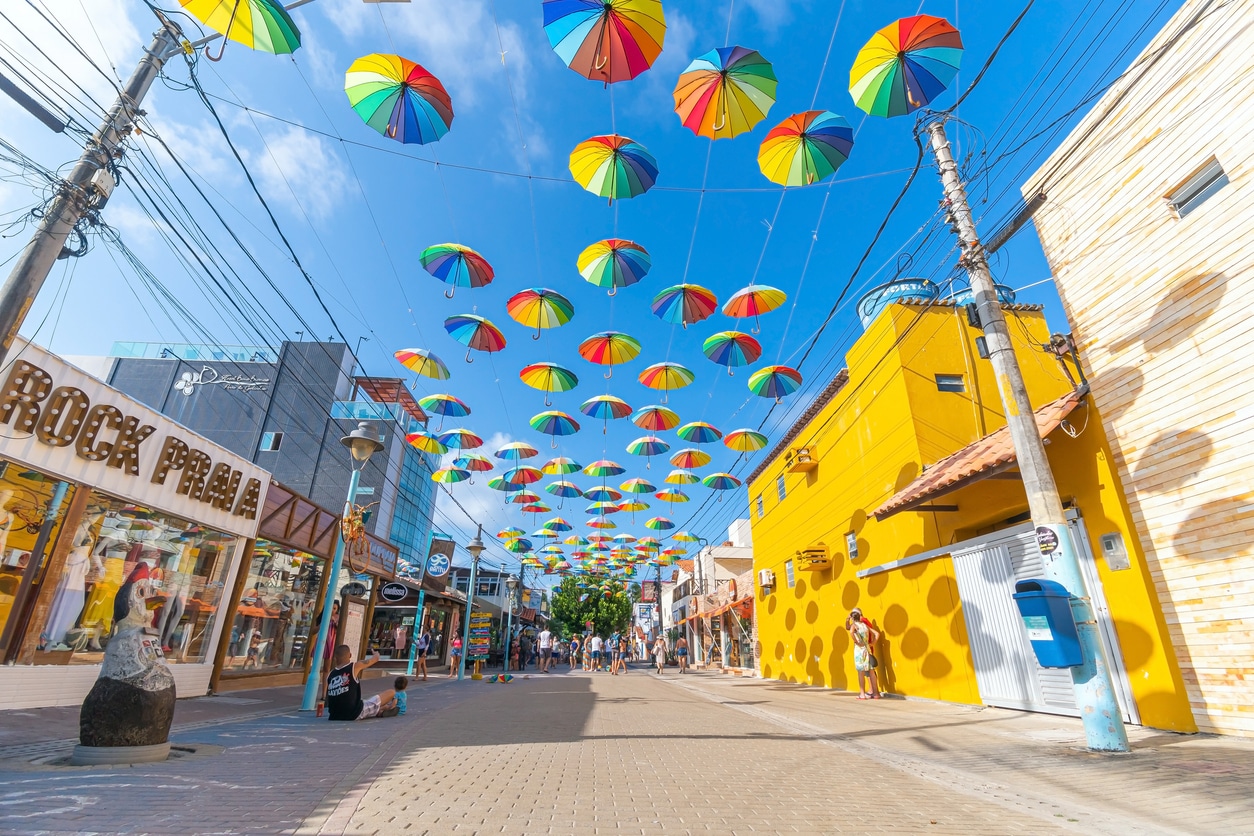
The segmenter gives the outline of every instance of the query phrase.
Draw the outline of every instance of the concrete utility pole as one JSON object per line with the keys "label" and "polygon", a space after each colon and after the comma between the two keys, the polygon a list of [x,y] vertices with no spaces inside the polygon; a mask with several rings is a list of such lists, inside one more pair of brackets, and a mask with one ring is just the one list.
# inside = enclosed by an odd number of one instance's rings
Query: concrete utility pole
{"label": "concrete utility pole", "polygon": [[1070,669],[1089,748],[1102,751],[1128,752],[1128,741],[1090,600],[1081,572],[1076,549],[1039,432],[982,245],[978,237],[967,197],[948,143],[943,119],[926,126],[945,190],[946,200],[963,249],[961,262],[967,272],[997,380],[998,388],[1020,469],[1047,576],[1063,585],[1071,593],[1071,605],[1084,655],[1084,664]]}
{"label": "concrete utility pole", "polygon": [[127,83],[69,175],[60,185],[30,241],[20,255],[0,291],[0,364],[4,361],[24,319],[75,227],[87,212],[103,206],[115,184],[108,166],[122,152],[122,144],[133,128],[141,103],[168,58],[179,51],[182,32],[174,22],[161,18],[162,25]]}

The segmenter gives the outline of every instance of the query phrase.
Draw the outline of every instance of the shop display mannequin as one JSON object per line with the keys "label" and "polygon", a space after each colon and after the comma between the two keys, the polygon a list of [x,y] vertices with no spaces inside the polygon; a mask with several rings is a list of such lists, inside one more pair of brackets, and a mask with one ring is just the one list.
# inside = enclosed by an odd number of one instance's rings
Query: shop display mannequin
{"label": "shop display mannequin", "polygon": [[65,644],[66,635],[75,625],[84,609],[86,600],[86,579],[93,560],[103,569],[100,559],[90,556],[91,540],[89,536],[79,540],[79,544],[69,554],[61,577],[58,582],[44,630],[41,634],[41,644],[48,649],[57,649],[58,645]]}

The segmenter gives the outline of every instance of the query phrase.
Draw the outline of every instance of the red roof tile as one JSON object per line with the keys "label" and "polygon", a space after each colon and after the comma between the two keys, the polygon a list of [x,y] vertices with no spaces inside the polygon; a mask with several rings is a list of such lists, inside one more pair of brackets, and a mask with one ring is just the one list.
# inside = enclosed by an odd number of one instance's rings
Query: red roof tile
{"label": "red roof tile", "polygon": [[[1008,427],[1002,428],[939,461],[873,512],[876,519],[881,520],[1010,467],[1017,461]],[[1045,439],[1081,402],[1088,392],[1086,387],[1069,393],[1035,411],[1035,417],[1040,437]]]}

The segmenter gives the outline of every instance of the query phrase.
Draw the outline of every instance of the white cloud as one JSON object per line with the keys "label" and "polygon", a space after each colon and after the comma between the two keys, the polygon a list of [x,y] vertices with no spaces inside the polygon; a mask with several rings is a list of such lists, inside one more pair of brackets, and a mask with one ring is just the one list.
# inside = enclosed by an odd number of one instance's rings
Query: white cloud
{"label": "white cloud", "polygon": [[325,139],[293,127],[265,136],[265,146],[255,151],[241,151],[257,176],[264,194],[268,199],[277,198],[298,211],[302,210],[313,219],[327,218],[347,195],[349,180],[343,172],[343,163]]}
{"label": "white cloud", "polygon": [[746,4],[754,11],[762,28],[769,32],[774,33],[793,20],[792,8],[793,4],[792,0],[746,0]]}

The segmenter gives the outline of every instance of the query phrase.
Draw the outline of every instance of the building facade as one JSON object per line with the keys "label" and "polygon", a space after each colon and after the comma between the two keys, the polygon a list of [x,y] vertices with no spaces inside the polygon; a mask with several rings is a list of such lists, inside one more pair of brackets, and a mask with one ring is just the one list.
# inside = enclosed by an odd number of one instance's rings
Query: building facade
{"label": "building facade", "polygon": [[1131,516],[1165,615],[1197,726],[1204,731],[1254,735],[1254,497],[1248,455],[1254,444],[1254,330],[1241,300],[1254,290],[1254,249],[1248,244],[1254,212],[1254,138],[1248,130],[1254,106],[1248,97],[1227,95],[1254,80],[1254,3],[1189,0],[1029,181],[1023,193],[1048,195],[1034,220],[1102,414],[1102,428],[1111,441],[1112,469],[1126,489]]}
{"label": "building facade", "polygon": [[[757,623],[762,677],[843,689],[857,687],[846,617],[857,606],[883,635],[876,652],[883,687],[889,692],[943,700],[1070,714],[1077,713],[1068,670],[1040,669],[1011,597],[1017,581],[1042,575],[1041,557],[1028,522],[1026,496],[1009,441],[992,367],[975,350],[976,329],[953,302],[887,304],[847,354],[848,368],[836,377],[748,478],[753,533]],[[1070,364],[1042,351],[1051,336],[1039,307],[1004,305],[1048,456],[1071,518],[1125,719],[1182,732],[1194,729],[1184,684],[1095,405]]]}

